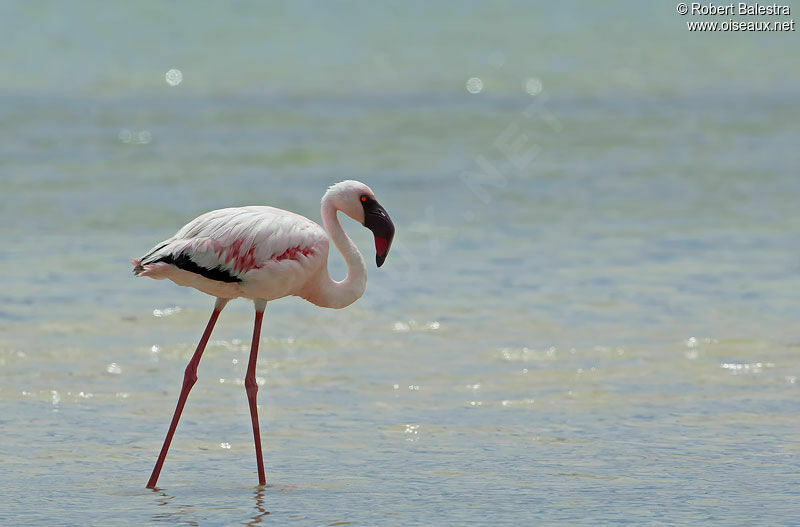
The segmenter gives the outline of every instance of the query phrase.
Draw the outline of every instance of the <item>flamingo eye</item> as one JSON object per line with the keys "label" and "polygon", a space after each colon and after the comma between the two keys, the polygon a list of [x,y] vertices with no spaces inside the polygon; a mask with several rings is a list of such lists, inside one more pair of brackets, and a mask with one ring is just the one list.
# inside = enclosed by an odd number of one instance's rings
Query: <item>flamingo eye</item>
{"label": "flamingo eye", "polygon": [[366,195],[362,195],[360,198],[361,203],[362,202],[366,202],[368,198]]}

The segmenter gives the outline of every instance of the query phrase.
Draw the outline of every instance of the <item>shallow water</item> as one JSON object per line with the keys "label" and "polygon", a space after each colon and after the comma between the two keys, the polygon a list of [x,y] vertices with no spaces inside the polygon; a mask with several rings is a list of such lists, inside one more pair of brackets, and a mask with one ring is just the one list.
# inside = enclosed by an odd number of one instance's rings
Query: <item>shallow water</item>
{"label": "shallow water", "polygon": [[[9,3],[0,8],[0,29],[9,43],[0,53],[0,268],[0,525],[259,525],[636,524],[798,525],[800,476],[798,292],[800,264],[797,35],[688,34],[673,5],[573,2],[547,7],[516,3],[447,7],[319,7],[303,3],[187,8],[146,3],[106,6],[72,3],[69,13],[58,3]],[[349,177],[369,183],[398,226],[393,250],[382,269],[373,268],[369,233],[352,222],[345,226],[371,262],[366,296],[344,311],[322,310],[293,298],[268,305],[258,369],[261,425],[269,486],[259,490],[243,379],[252,327],[252,307],[242,300],[226,307],[212,337],[156,490],[143,489],[170,419],[185,367],[214,303],[203,294],[164,282],[132,278],[129,261],[205,210],[243,204],[272,204],[318,219],[318,201],[327,185]],[[169,68],[181,68],[184,81],[172,88],[163,78]],[[468,78],[481,77],[482,93],[467,93]],[[342,258],[333,256],[332,272],[344,275]]]}

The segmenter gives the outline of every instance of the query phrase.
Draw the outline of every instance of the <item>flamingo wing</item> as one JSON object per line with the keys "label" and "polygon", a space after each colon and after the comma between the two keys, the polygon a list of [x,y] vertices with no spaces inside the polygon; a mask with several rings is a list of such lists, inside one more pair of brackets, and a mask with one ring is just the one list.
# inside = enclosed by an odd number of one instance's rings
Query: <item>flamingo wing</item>
{"label": "flamingo wing", "polygon": [[186,225],[173,236],[157,245],[140,259],[133,262],[135,275],[158,277],[164,265],[171,265],[218,282],[242,282],[248,272],[259,269],[269,262],[297,258],[301,255],[307,255],[320,240],[327,237],[319,225],[299,215],[271,207],[253,206],[216,210],[203,214]]}

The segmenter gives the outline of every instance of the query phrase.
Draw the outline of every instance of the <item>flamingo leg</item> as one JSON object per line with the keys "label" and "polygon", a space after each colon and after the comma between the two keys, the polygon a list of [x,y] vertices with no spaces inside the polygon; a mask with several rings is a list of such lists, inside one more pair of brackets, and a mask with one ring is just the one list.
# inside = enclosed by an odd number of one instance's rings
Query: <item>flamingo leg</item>
{"label": "flamingo leg", "polygon": [[199,343],[193,355],[186,368],[182,388],[172,420],[156,463],[146,487],[151,489],[155,487],[179,420],[187,399],[189,392],[197,380],[197,368],[212,331],[220,313],[227,303],[227,299],[218,298],[213,311]]}
{"label": "flamingo leg", "polygon": [[248,366],[245,378],[245,384],[249,405],[252,423],[259,481],[259,485],[266,485],[263,461],[256,398],[258,390],[255,373],[263,315],[266,307],[266,301],[258,300],[255,303],[255,319],[253,337]]}

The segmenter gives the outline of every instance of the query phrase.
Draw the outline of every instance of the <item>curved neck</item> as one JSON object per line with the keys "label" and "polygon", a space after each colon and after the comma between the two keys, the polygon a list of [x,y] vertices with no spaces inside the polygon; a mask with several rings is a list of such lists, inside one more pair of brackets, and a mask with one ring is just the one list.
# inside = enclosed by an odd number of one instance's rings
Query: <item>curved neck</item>
{"label": "curved neck", "polygon": [[324,307],[341,308],[346,307],[362,296],[366,287],[367,273],[365,262],[357,247],[341,227],[337,214],[338,209],[329,194],[322,199],[321,212],[324,227],[332,241],[343,256],[347,267],[347,274],[343,281],[337,282],[331,278],[326,267],[322,276],[317,298],[312,301],[316,304]]}

